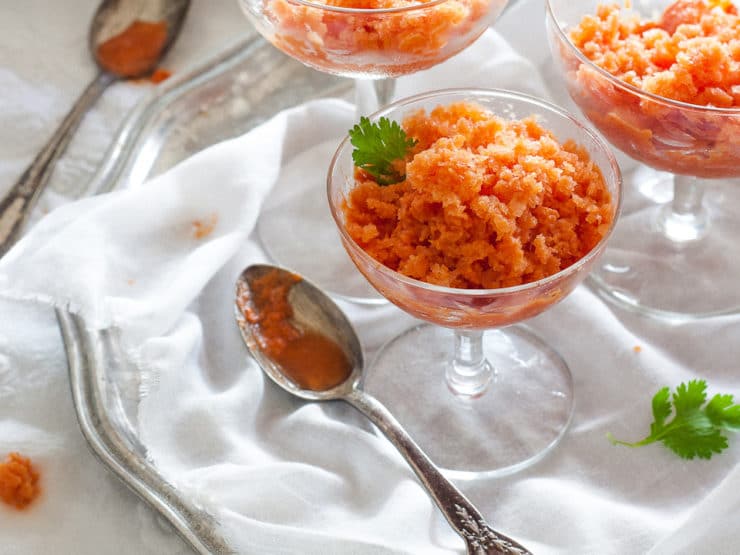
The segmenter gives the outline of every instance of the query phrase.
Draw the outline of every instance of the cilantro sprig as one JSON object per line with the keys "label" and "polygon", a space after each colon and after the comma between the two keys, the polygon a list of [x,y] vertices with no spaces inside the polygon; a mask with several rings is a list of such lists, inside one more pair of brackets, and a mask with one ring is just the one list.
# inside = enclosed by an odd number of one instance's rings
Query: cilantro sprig
{"label": "cilantro sprig", "polygon": [[354,164],[372,176],[379,185],[388,185],[400,182],[405,179],[405,172],[400,171],[398,161],[403,161],[409,149],[417,144],[416,140],[408,138],[405,132],[397,122],[381,117],[375,124],[366,117],[361,117],[360,122],[349,131],[350,141],[355,148],[352,153]]}
{"label": "cilantro sprig", "polygon": [[687,383],[681,383],[671,396],[668,386],[660,389],[652,399],[652,410],[654,419],[648,436],[638,442],[627,442],[615,439],[610,433],[606,435],[612,443],[632,447],[644,446],[659,441],[684,459],[702,458],[709,459],[716,453],[720,453],[728,447],[728,439],[725,431],[740,431],[740,404],[734,404],[733,395],[717,394],[705,404],[707,397],[707,384],[705,380],[692,380]]}

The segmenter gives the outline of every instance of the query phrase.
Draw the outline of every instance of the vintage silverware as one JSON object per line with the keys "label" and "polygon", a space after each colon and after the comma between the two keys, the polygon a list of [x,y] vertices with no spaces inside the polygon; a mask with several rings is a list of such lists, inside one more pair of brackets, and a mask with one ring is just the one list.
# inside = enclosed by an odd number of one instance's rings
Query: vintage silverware
{"label": "vintage silverware", "polygon": [[255,280],[270,272],[289,272],[271,265],[253,265],[246,268],[237,280],[237,302],[235,307],[236,319],[243,338],[254,358],[266,374],[283,389],[305,400],[318,401],[340,400],[349,403],[366,416],[382,431],[404,457],[452,527],[465,541],[468,553],[478,555],[532,555],[528,550],[513,540],[492,529],[477,509],[441,472],[382,404],[360,388],[364,361],[359,339],[350,322],[335,303],[317,287],[303,279],[292,285],[288,299],[296,321],[311,321],[317,332],[337,343],[349,358],[352,365],[351,373],[344,382],[328,390],[319,391],[301,388],[288,378],[279,363],[266,354],[256,337],[254,327],[247,322],[238,301],[243,291],[249,293]]}
{"label": "vintage silverware", "polygon": [[111,374],[122,361],[117,351],[117,342],[112,330],[94,331],[87,328],[83,319],[66,308],[56,307],[56,313],[67,355],[72,398],[80,428],[94,455],[118,478],[171,525],[181,538],[199,555],[227,555],[235,553],[220,533],[216,519],[204,509],[196,505],[163,477],[151,461],[145,446],[139,441],[123,405],[120,393],[112,383]]}
{"label": "vintage silverware", "polygon": [[[106,88],[119,79],[138,77],[150,73],[169,48],[179,33],[191,0],[152,0],[145,2],[134,0],[104,0],[92,20],[89,33],[89,47],[99,69],[97,75],[80,96],[51,138],[0,203],[0,258],[6,253],[19,237],[22,228],[51,175],[56,162],[66,148],[84,116]],[[135,73],[117,74],[104,68],[98,57],[98,46],[137,20],[153,22],[165,20],[167,36],[158,57],[144,67],[137,68]]]}

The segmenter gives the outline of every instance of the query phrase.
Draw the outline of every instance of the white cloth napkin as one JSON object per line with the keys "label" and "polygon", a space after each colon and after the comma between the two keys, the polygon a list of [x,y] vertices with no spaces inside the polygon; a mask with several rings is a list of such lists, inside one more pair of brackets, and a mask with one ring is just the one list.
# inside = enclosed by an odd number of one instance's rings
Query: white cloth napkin
{"label": "white cloth napkin", "polygon": [[[353,108],[341,100],[324,99],[283,112],[250,133],[209,148],[143,186],[69,204],[49,213],[0,264],[0,453],[18,449],[34,458],[43,471],[44,494],[33,510],[20,514],[0,506],[2,553],[186,553],[184,546],[89,456],[74,423],[60,341],[48,303],[71,303],[92,325],[121,327],[125,350],[140,370],[145,392],[138,417],[140,434],[157,466],[172,482],[215,513],[222,523],[224,534],[241,553],[410,554],[461,553],[463,548],[400,457],[351,407],[302,403],[275,388],[248,358],[232,320],[233,284],[243,266],[266,258],[251,233],[263,199],[290,172],[325,172],[325,162],[305,154],[309,148],[338,141],[352,122]],[[650,426],[650,396],[660,387],[698,376],[706,377],[717,391],[739,394],[736,376],[738,317],[670,327],[613,310],[582,286],[564,302],[531,322],[533,327],[562,353],[574,376],[577,402],[573,425],[561,445],[535,466],[512,476],[460,484],[491,522],[540,554],[735,553],[740,534],[736,528],[739,442],[733,437],[729,451],[709,461],[684,462],[659,445],[636,450],[611,446],[604,433],[635,439]],[[529,62],[491,30],[464,54],[430,71],[401,80],[399,95],[448,86],[498,86],[549,96],[541,76],[547,63],[546,51],[527,52]],[[413,321],[394,307],[366,309],[345,305],[369,354]],[[535,36],[544,50],[544,35],[530,29],[527,40],[515,30],[524,22],[541,23],[544,7],[537,1],[519,5],[507,16],[510,44],[528,43]],[[195,223],[214,229],[199,238]]]}

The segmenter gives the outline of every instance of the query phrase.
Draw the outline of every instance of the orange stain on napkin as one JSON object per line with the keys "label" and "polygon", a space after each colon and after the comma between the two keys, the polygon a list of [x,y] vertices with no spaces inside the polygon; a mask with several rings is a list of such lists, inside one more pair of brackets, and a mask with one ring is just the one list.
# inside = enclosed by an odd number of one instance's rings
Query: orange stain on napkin
{"label": "orange stain on napkin", "polygon": [[194,220],[191,224],[193,238],[200,240],[205,238],[213,232],[218,222],[218,217],[214,212],[208,219],[202,220],[203,219]]}
{"label": "orange stain on napkin", "polygon": [[18,453],[10,453],[4,463],[0,463],[0,500],[9,505],[19,510],[27,508],[38,496],[40,492],[39,480],[40,475],[31,462],[29,458],[22,456]]}

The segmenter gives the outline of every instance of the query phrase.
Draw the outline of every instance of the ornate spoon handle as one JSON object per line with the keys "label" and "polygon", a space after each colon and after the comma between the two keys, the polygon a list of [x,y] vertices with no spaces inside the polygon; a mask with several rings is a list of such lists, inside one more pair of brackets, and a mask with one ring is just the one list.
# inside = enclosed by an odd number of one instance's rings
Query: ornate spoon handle
{"label": "ornate spoon handle", "polygon": [[445,477],[387,409],[375,398],[360,390],[355,389],[342,399],[351,404],[370,419],[389,439],[408,462],[450,524],[466,542],[468,553],[478,555],[533,555],[528,550],[513,540],[493,530],[472,503]]}
{"label": "ornate spoon handle", "polygon": [[112,74],[101,71],[83,92],[50,139],[4,198],[0,202],[0,258],[4,255],[16,241],[29,214],[40,194],[49,180],[57,160],[65,150],[73,134],[89,109],[108,86],[118,78]]}

